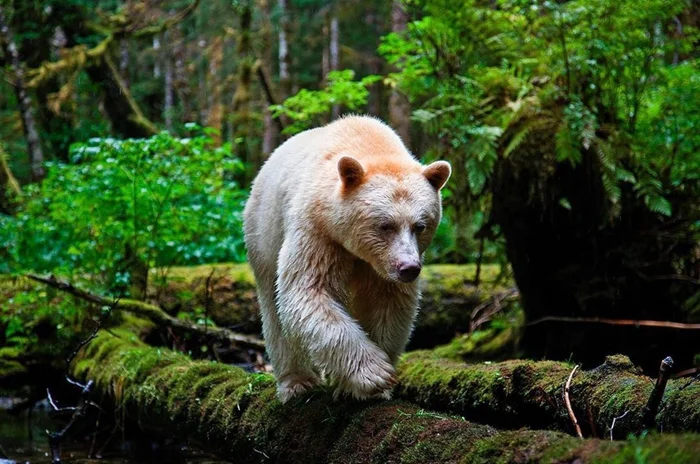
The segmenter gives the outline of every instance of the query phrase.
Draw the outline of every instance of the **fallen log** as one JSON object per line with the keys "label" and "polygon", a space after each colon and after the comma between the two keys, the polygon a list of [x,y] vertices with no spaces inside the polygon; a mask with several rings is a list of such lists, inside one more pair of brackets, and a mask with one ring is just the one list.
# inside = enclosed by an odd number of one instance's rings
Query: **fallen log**
{"label": "fallen log", "polygon": [[[443,347],[430,351],[417,351],[404,355],[399,366],[399,384],[396,388],[396,396],[428,408],[458,414],[470,419],[502,427],[515,428],[524,426],[573,432],[572,423],[563,399],[563,390],[572,369],[568,363],[548,361],[513,360],[495,363],[466,364],[437,357]],[[595,369],[578,372],[571,383],[569,395],[573,410],[586,436],[596,436],[598,431],[603,435],[610,428],[614,418],[626,414],[625,418],[616,422],[615,437],[622,438],[637,431],[642,422],[646,406],[654,388],[654,380],[641,374],[626,356],[608,356],[604,364]],[[675,379],[668,382],[656,422],[663,431],[685,431],[700,432],[700,382],[686,379]]]}
{"label": "fallen log", "polygon": [[146,318],[155,323],[172,329],[177,332],[203,337],[211,341],[226,343],[241,347],[264,350],[264,341],[251,336],[236,333],[227,329],[214,326],[208,327],[173,317],[154,305],[139,301],[126,299],[120,299],[112,300],[76,287],[72,283],[59,279],[54,276],[44,276],[28,273],[25,277],[76,296],[90,303],[112,307],[118,310],[123,310]]}
{"label": "fallen log", "polygon": [[667,435],[652,434],[632,441],[580,440],[560,432],[528,430],[500,431],[490,426],[468,422],[462,418],[424,410],[413,404],[399,401],[333,402],[330,393],[318,388],[303,398],[281,405],[275,398],[274,379],[268,374],[248,374],[237,368],[214,362],[193,361],[185,355],[124,339],[103,331],[83,349],[72,365],[72,372],[79,380],[94,380],[96,391],[110,400],[143,428],[197,443],[206,450],[239,462],[322,463],[373,462],[439,463],[446,462],[609,462],[612,458],[624,462],[641,454],[650,462],[700,462],[700,436],[695,434]]}
{"label": "fallen log", "polygon": [[[182,311],[205,313],[219,326],[231,328],[242,333],[257,334],[262,330],[256,298],[254,277],[248,264],[219,264],[188,267],[177,267],[164,270],[154,269],[149,293],[150,300],[172,314]],[[422,300],[414,331],[408,349],[429,348],[449,341],[458,333],[470,332],[471,314],[473,310],[509,288],[509,284],[503,285],[496,282],[500,269],[497,265],[482,265],[480,284],[477,288],[473,283],[476,273],[475,265],[430,265],[425,267],[421,275]],[[502,302],[505,310],[512,300]]]}

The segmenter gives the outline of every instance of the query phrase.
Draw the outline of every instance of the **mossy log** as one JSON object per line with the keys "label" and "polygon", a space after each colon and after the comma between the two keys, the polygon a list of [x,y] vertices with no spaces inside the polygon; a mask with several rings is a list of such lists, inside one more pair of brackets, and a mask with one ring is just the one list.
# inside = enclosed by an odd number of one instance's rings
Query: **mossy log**
{"label": "mossy log", "polygon": [[[495,363],[488,362],[467,364],[438,357],[448,351],[448,347],[441,347],[431,351],[416,351],[404,355],[399,366],[399,384],[396,391],[396,396],[427,408],[459,414],[469,419],[502,427],[515,428],[523,426],[571,431],[573,427],[563,402],[563,388],[574,365],[561,362],[547,361],[513,360]],[[592,370],[577,372],[571,384],[570,399],[578,421],[587,436],[606,436],[614,418],[627,414],[615,422],[614,436],[622,438],[639,430],[644,410],[654,386],[654,380],[641,374],[626,356],[608,356],[604,364]],[[684,379],[669,380],[656,422],[663,431],[700,432],[700,382]]]}
{"label": "mossy log", "polygon": [[[171,313],[182,311],[193,311],[206,312],[218,326],[231,327],[242,333],[260,333],[261,325],[256,298],[254,277],[248,264],[222,264],[190,267],[177,267],[168,270],[165,278],[159,277],[163,272],[154,269],[154,276],[149,280],[156,283],[149,289],[149,298]],[[475,265],[428,265],[421,274],[422,299],[419,313],[409,347],[413,349],[426,348],[449,342],[456,334],[468,332],[472,310],[496,295],[507,290],[507,286],[495,282],[501,270],[497,265],[483,265],[481,272],[481,283],[478,288],[472,284],[477,270]]]}
{"label": "mossy log", "polygon": [[700,436],[694,434],[672,435],[651,434],[631,441],[581,440],[560,432],[527,430],[503,431],[466,421],[462,418],[426,411],[413,404],[399,401],[334,402],[329,392],[319,389],[300,399],[281,405],[275,398],[274,378],[268,374],[249,374],[240,369],[215,362],[194,361],[184,355],[164,349],[150,347],[134,339],[119,338],[120,332],[102,332],[84,348],[72,366],[73,374],[81,380],[95,380],[97,391],[121,407],[126,415],[148,430],[157,430],[197,443],[208,451],[237,462],[326,463],[371,462],[431,463],[444,462],[635,462],[635,456],[644,455],[648,462],[700,462]]}

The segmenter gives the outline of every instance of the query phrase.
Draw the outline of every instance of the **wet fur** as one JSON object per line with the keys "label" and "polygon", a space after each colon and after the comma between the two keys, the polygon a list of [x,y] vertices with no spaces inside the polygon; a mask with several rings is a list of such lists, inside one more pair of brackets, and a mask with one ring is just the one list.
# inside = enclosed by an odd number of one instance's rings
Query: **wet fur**
{"label": "wet fur", "polygon": [[[298,134],[279,147],[262,168],[254,182],[244,214],[245,236],[250,263],[255,274],[268,354],[278,381],[278,397],[284,402],[320,383],[325,375],[336,387],[336,395],[347,394],[359,399],[380,395],[388,398],[395,381],[395,365],[409,338],[418,306],[419,292],[417,280],[407,284],[397,280],[397,265],[408,259],[420,259],[433,237],[441,216],[440,189],[450,174],[449,164],[441,161],[425,168],[411,156],[398,136],[386,125],[374,118],[351,115],[325,126]],[[394,230],[382,231],[381,224],[391,223]],[[416,234],[418,222],[426,229]]]}

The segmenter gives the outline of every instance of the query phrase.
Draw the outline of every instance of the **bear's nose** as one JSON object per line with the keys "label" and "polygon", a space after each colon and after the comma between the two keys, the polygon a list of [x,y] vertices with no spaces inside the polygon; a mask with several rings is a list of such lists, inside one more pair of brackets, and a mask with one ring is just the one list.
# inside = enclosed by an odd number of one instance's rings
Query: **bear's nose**
{"label": "bear's nose", "polygon": [[399,270],[399,279],[403,282],[408,283],[414,281],[418,276],[421,270],[421,265],[418,263],[405,263],[400,265]]}

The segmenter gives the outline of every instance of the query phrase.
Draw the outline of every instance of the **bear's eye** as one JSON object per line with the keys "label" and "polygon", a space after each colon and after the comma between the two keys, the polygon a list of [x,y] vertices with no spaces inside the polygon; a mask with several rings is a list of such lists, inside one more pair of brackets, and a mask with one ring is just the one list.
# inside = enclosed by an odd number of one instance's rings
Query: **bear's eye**
{"label": "bear's eye", "polygon": [[425,224],[421,223],[418,223],[414,225],[414,232],[417,234],[419,234],[423,232],[426,228]]}
{"label": "bear's eye", "polygon": [[386,233],[392,232],[394,230],[394,226],[392,223],[386,222],[387,223],[382,223],[379,228],[381,232]]}

